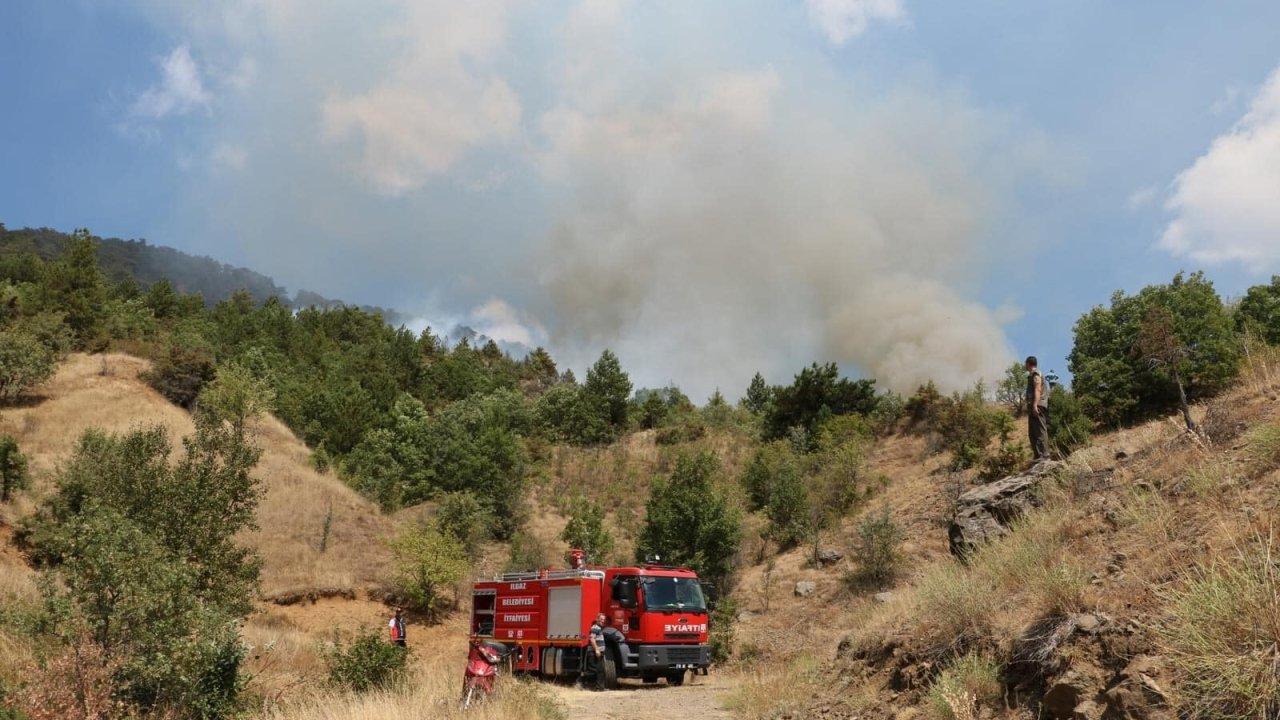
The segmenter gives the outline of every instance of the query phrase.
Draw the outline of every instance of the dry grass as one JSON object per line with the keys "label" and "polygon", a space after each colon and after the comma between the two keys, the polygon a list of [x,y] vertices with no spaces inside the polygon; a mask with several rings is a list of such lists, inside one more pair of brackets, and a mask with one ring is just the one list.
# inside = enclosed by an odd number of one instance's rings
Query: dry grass
{"label": "dry grass", "polygon": [[1178,700],[1185,717],[1236,720],[1276,717],[1280,710],[1280,574],[1274,536],[1238,548],[1234,555],[1198,565],[1186,573],[1177,587],[1162,594],[1170,617],[1156,629],[1180,677]]}
{"label": "dry grass", "polygon": [[930,686],[926,702],[927,713],[936,720],[968,720],[978,717],[979,708],[995,708],[1000,702],[1002,689],[999,665],[988,657],[975,653],[969,653],[955,661],[942,671]]}
{"label": "dry grass", "polygon": [[1280,467],[1280,425],[1272,423],[1265,423],[1255,427],[1246,434],[1244,454],[1246,466],[1252,475],[1259,476]]}
{"label": "dry grass", "polygon": [[804,655],[780,668],[774,665],[742,671],[735,679],[736,691],[727,698],[726,708],[745,720],[754,720],[789,716],[803,717],[817,689],[823,684],[827,677],[817,659],[811,655]]}
{"label": "dry grass", "polygon": [[[373,506],[333,476],[317,473],[309,463],[310,450],[276,419],[268,416],[257,424],[255,440],[264,450],[255,474],[262,481],[263,493],[257,518],[260,529],[244,537],[263,557],[262,587],[264,594],[316,589],[358,589],[377,585],[385,574],[388,553],[381,541],[392,524]],[[180,438],[194,430],[190,417],[137,378],[149,366],[144,360],[121,354],[92,355],[72,354],[42,390],[44,398],[33,405],[0,410],[0,432],[14,435],[31,465],[35,497],[48,490],[58,464],[66,459],[85,430],[94,427],[111,432],[124,432],[141,425],[164,424],[176,449],[181,449]],[[325,514],[332,506],[333,518],[327,552],[318,552]]]}

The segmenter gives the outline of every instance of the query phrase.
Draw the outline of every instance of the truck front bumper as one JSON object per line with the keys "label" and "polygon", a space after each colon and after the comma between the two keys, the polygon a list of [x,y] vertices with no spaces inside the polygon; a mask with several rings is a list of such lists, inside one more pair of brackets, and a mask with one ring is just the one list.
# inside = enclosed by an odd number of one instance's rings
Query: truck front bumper
{"label": "truck front bumper", "polygon": [[710,663],[710,648],[705,645],[644,645],[639,648],[638,657],[638,668],[642,671],[647,671],[706,668]]}

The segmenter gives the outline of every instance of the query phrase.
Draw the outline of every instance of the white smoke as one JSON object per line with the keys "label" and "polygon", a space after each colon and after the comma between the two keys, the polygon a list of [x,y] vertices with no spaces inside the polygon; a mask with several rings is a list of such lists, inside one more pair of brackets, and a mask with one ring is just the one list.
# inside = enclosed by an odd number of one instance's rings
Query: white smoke
{"label": "white smoke", "polygon": [[[987,171],[995,151],[1006,165],[1018,165],[1017,148],[1001,140],[1009,125],[946,93],[902,92],[890,97],[850,96],[836,102],[805,92],[798,78],[767,68],[752,72],[687,71],[681,75],[597,73],[595,82],[573,74],[564,86],[560,103],[541,119],[546,141],[542,164],[545,175],[569,189],[572,199],[553,232],[542,275],[550,297],[554,344],[582,347],[583,358],[602,344],[616,346],[627,366],[642,368],[642,383],[677,378],[697,397],[718,385],[737,392],[757,369],[780,381],[811,360],[831,360],[859,369],[896,390],[910,390],[930,377],[949,390],[998,375],[1013,356],[996,313],[972,299],[974,284],[1003,250],[985,240],[1010,176]],[[609,67],[617,14],[597,13],[595,24],[576,17],[566,34],[567,67]]]}

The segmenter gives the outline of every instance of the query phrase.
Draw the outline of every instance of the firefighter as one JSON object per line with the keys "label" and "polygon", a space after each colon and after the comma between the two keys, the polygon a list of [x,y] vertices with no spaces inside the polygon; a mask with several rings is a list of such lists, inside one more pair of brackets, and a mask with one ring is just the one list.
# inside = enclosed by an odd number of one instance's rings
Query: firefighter
{"label": "firefighter", "polygon": [[1035,463],[1049,459],[1049,408],[1048,404],[1049,390],[1043,376],[1038,369],[1038,359],[1034,356],[1029,356],[1025,362],[1028,378],[1026,390],[1026,405],[1028,413],[1028,432]]}
{"label": "firefighter", "polygon": [[388,622],[391,642],[395,645],[402,648],[406,647],[406,630],[403,615],[403,607],[396,606],[394,615]]}
{"label": "firefighter", "polygon": [[596,618],[589,630],[588,637],[589,643],[585,654],[583,670],[581,677],[584,687],[589,676],[592,680],[592,687],[598,689],[603,686],[602,670],[604,655],[606,651],[605,630],[608,618],[601,612]]}

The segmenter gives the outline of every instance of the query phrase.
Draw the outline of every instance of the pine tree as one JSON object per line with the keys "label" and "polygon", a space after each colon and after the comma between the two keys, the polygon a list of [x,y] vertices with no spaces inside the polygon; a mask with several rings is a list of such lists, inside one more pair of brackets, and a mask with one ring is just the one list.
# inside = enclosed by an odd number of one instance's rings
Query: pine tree
{"label": "pine tree", "polygon": [[606,349],[597,361],[588,371],[586,380],[583,387],[587,400],[592,403],[611,427],[617,429],[626,425],[628,412],[628,401],[632,388],[632,383],[621,367],[619,360],[613,352]]}
{"label": "pine tree", "polygon": [[743,406],[752,413],[761,414],[765,411],[771,398],[771,390],[761,374],[757,372],[753,377],[743,400]]}

